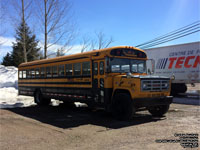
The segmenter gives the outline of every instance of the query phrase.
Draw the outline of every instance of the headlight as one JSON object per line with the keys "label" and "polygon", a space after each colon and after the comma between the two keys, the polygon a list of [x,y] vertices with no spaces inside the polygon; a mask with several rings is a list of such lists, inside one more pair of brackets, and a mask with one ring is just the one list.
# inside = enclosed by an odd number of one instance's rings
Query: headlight
{"label": "headlight", "polygon": [[142,86],[143,89],[146,89],[147,88],[147,84],[144,83]]}
{"label": "headlight", "polygon": [[170,84],[166,83],[165,82],[164,87],[168,87],[168,85]]}

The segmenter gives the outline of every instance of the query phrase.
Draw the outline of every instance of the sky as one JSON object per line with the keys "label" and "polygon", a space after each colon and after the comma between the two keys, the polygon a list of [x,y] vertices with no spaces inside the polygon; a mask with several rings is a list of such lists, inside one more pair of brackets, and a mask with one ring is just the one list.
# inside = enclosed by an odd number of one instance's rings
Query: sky
{"label": "sky", "polygon": [[[194,22],[200,20],[200,0],[68,0],[72,3],[71,12],[73,15],[73,20],[75,20],[78,34],[74,43],[74,49],[69,53],[74,53],[79,52],[80,45],[80,41],[82,36],[86,36],[90,37],[94,35],[95,32],[101,31],[105,34],[106,38],[112,37],[114,41],[110,46],[126,45],[133,46],[143,43],[170,32],[185,26]],[[0,48],[0,62],[2,58],[7,52],[12,50],[12,44],[15,40],[15,31],[12,24],[12,19],[8,19],[7,21],[1,21],[1,26],[6,26],[6,33],[0,36],[0,41],[4,41]],[[186,43],[200,41],[200,32],[193,34],[158,46],[163,46],[170,45]],[[40,41],[40,35],[36,32],[36,36]],[[8,3],[8,8],[12,4]],[[13,13],[13,11],[9,11],[9,13]],[[56,48],[56,46],[52,48]]]}

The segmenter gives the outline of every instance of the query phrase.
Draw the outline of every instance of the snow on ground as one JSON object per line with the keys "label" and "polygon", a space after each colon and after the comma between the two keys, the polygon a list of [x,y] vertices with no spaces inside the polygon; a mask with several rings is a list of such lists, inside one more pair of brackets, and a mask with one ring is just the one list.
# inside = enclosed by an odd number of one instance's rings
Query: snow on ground
{"label": "snow on ground", "polygon": [[13,87],[8,87],[6,88],[0,88],[0,108],[7,108],[20,107],[24,107],[28,106],[35,105],[33,98],[34,97],[23,96],[19,96],[18,94],[18,90]]}
{"label": "snow on ground", "polygon": [[[21,107],[25,107],[29,106],[36,105],[34,102],[34,98],[29,96],[24,96],[18,95],[18,74],[18,70],[16,67],[12,66],[4,67],[6,66],[0,65],[0,108],[6,108]],[[56,100],[53,99],[51,102],[51,105],[55,106],[59,105],[60,102]],[[83,105],[80,103],[75,103],[77,107],[79,107]]]}
{"label": "snow on ground", "polygon": [[22,107],[27,106],[34,105],[34,102],[32,97],[24,96],[18,96],[17,84],[18,82],[18,70],[16,67],[12,66],[4,67],[6,66],[0,65],[0,108],[5,108],[18,107]]}

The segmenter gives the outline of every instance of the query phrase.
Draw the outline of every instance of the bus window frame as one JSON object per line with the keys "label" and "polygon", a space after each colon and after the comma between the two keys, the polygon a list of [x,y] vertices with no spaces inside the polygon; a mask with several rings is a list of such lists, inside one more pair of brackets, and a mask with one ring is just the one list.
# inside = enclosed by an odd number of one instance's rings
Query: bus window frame
{"label": "bus window frame", "polygon": [[[65,64],[62,64],[58,65],[58,77],[64,77],[65,75]],[[60,73],[60,69],[62,69],[61,71]],[[62,73],[63,70],[63,75]]]}
{"label": "bus window frame", "polygon": [[[38,67],[39,68],[35,68],[35,77],[36,79],[40,78],[40,68]],[[39,74],[36,74],[37,70]]]}
{"label": "bus window frame", "polygon": [[[98,75],[99,70],[98,72],[99,68],[99,63],[97,62],[92,63],[94,64],[94,68],[93,66],[94,72],[93,70],[94,75]],[[97,70],[95,70],[95,64],[97,64]]]}
{"label": "bus window frame", "polygon": [[[65,64],[65,76],[68,78],[73,76],[73,72],[74,72],[73,69],[73,64],[69,63],[71,64]],[[71,66],[70,67],[69,71],[71,70],[72,72],[67,72],[67,65]],[[70,75],[69,75],[66,73],[70,73]]]}
{"label": "bus window frame", "polygon": [[[74,72],[73,76],[77,77],[77,76],[81,76],[82,74],[82,62],[76,62],[78,63],[74,63],[73,66],[73,74]],[[75,67],[77,67],[74,65],[79,64],[80,64],[79,68],[80,66],[80,74],[77,74],[76,76],[75,71]]]}
{"label": "bus window frame", "polygon": [[[23,79],[26,79],[27,78],[26,74],[26,70],[21,71],[24,73],[22,73],[23,75]],[[24,77],[24,75],[25,75],[25,76]]]}
{"label": "bus window frame", "polygon": [[[100,61],[99,64],[99,73],[100,75],[104,75],[105,70],[104,65],[105,67],[104,62],[105,61]],[[103,70],[101,70],[101,64],[103,64]]]}
{"label": "bus window frame", "polygon": [[[52,78],[52,66],[47,66],[46,69],[45,70],[46,78]],[[50,68],[50,74],[47,73],[48,69],[47,68]],[[49,76],[48,77],[48,75],[49,75]]]}
{"label": "bus window frame", "polygon": [[[58,66],[57,65],[54,65],[50,67],[52,68],[52,78],[55,78],[58,77]],[[56,71],[54,72],[54,71]],[[55,68],[56,68],[56,69]],[[55,70],[54,69],[55,69]],[[55,74],[54,74],[55,73]]]}
{"label": "bus window frame", "polygon": [[[91,62],[89,61],[86,61],[82,62],[82,63],[81,67],[82,65],[81,69],[82,75],[84,77],[90,77],[91,75]],[[89,68],[86,69],[90,69],[89,72],[89,74],[84,74],[83,72],[84,68],[83,67],[84,63],[88,63],[89,64]]]}
{"label": "bus window frame", "polygon": [[23,71],[21,70],[19,70],[19,76],[18,74],[19,78],[19,79],[23,79]]}
{"label": "bus window frame", "polygon": [[[46,78],[46,67],[40,67],[40,78]],[[41,73],[43,70],[44,74]],[[43,75],[45,76],[42,76]]]}

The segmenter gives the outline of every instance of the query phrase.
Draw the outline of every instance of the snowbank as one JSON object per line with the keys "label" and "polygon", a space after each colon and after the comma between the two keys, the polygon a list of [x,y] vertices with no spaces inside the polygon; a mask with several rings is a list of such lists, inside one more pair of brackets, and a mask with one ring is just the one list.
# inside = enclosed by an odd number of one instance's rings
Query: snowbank
{"label": "snowbank", "polygon": [[9,87],[7,88],[0,88],[0,108],[9,108],[20,107],[24,107],[28,106],[35,105],[33,98],[34,97],[23,96],[19,96],[18,94],[18,90],[13,87]]}
{"label": "snowbank", "polygon": [[24,96],[18,96],[18,89],[17,91],[18,83],[18,70],[16,67],[12,66],[4,67],[6,66],[0,65],[0,108],[4,108],[19,107],[23,107],[27,106],[34,105],[34,102],[32,97]]}
{"label": "snowbank", "polygon": [[18,86],[18,69],[16,67],[12,66],[4,67],[6,66],[0,65],[0,88],[9,87],[13,87],[17,88]]}

